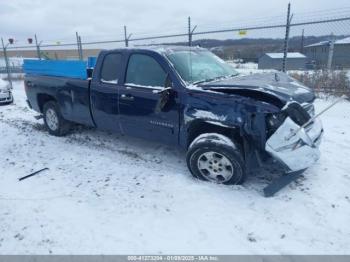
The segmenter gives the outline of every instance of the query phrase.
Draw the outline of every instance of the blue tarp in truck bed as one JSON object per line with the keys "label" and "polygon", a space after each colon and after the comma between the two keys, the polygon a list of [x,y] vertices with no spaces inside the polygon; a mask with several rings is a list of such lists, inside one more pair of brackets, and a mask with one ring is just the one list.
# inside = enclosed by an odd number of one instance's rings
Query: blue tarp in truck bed
{"label": "blue tarp in truck bed", "polygon": [[96,61],[96,57],[89,57],[88,62],[79,60],[42,60],[26,59],[24,60],[23,69],[25,74],[32,75],[59,76],[64,77],[83,79],[87,79],[87,68],[93,68]]}

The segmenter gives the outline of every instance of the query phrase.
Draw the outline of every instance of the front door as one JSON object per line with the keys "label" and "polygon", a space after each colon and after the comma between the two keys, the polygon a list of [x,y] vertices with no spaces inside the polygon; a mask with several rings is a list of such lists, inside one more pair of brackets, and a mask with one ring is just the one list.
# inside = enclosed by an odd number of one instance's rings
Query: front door
{"label": "front door", "polygon": [[167,107],[162,109],[157,108],[161,94],[160,92],[165,88],[165,82],[171,82],[164,66],[160,65],[157,61],[155,56],[151,54],[135,53],[129,57],[124,86],[119,89],[119,108],[121,127],[123,132],[128,135],[139,137],[164,143],[173,144],[177,143],[179,123],[178,105],[174,89],[172,95]]}
{"label": "front door", "polygon": [[120,132],[120,127],[118,107],[118,89],[120,86],[119,84],[121,75],[123,74],[122,69],[122,54],[118,53],[107,53],[103,58],[99,75],[94,75],[93,81],[91,84],[91,106],[93,118],[96,125],[99,129],[114,131]]}

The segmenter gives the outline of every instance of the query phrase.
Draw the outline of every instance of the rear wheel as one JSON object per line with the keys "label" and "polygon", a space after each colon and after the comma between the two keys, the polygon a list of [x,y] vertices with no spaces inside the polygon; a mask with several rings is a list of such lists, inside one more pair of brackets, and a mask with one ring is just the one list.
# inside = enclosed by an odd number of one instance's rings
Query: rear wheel
{"label": "rear wheel", "polygon": [[69,122],[64,119],[61,114],[58,104],[54,101],[50,101],[45,103],[43,108],[44,122],[46,127],[51,135],[60,136],[66,135],[69,130],[70,126]]}
{"label": "rear wheel", "polygon": [[236,184],[242,184],[244,181],[246,176],[245,172],[243,159],[241,153],[230,139],[221,135],[215,134],[208,134],[200,136],[203,137],[194,141],[190,147],[187,154],[187,164],[193,176],[200,179],[216,183],[229,185]]}

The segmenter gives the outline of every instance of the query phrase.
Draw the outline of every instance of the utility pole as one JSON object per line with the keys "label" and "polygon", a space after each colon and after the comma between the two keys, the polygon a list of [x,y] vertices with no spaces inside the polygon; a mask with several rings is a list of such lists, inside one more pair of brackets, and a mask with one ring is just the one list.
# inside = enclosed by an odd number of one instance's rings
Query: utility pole
{"label": "utility pole", "polygon": [[191,17],[188,17],[188,45],[191,46],[192,46],[192,37],[194,32],[197,27],[198,26],[194,26],[193,30],[191,27]]}
{"label": "utility pole", "polygon": [[11,90],[13,87],[12,81],[10,68],[9,63],[8,57],[7,54],[7,49],[8,43],[5,47],[5,45],[2,37],[1,39],[3,50],[4,57],[5,61],[6,71],[8,76],[8,80],[10,85]]}
{"label": "utility pole", "polygon": [[37,36],[35,33],[35,42],[36,46],[37,54],[38,59],[41,60],[41,55],[40,46],[41,42],[39,43],[38,44]]}
{"label": "utility pole", "polygon": [[300,53],[303,53],[304,51],[304,28],[302,31],[301,42]]}
{"label": "utility pole", "polygon": [[289,34],[290,32],[290,25],[292,17],[290,14],[291,9],[291,5],[289,2],[288,7],[287,15],[286,30],[284,44],[284,52],[282,64],[282,71],[285,72],[286,72],[286,66],[288,51]]}
{"label": "utility pole", "polygon": [[331,39],[331,40],[329,44],[329,51],[328,55],[327,68],[329,70],[331,70],[332,66],[332,62],[334,53],[334,51],[335,38],[332,32]]}

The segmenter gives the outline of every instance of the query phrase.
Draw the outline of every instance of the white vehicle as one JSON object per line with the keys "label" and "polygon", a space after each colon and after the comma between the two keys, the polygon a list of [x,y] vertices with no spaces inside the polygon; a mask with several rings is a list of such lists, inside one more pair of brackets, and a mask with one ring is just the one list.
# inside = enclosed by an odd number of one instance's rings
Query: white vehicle
{"label": "white vehicle", "polygon": [[9,104],[13,102],[13,97],[9,84],[5,81],[1,79],[0,80],[0,105],[7,104]]}

